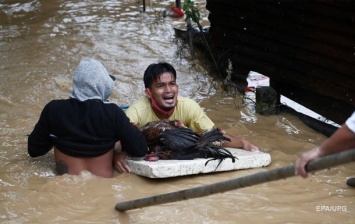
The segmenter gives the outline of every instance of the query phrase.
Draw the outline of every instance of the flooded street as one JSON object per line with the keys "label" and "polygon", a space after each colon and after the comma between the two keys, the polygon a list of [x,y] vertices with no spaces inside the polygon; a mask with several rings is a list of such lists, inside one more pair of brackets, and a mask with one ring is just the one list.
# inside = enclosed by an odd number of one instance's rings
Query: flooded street
{"label": "flooded street", "polygon": [[[17,1],[4,0],[0,3],[0,213],[0,223],[219,223],[355,223],[355,189],[346,186],[346,178],[355,176],[355,167],[353,163],[318,172],[306,179],[295,177],[195,199],[148,207],[120,213],[113,208],[118,202],[157,195],[215,183],[289,165],[295,162],[301,152],[308,150],[321,143],[326,137],[307,127],[297,118],[287,114],[264,116],[256,114],[243,104],[239,96],[222,91],[219,77],[210,71],[203,60],[192,60],[175,37],[174,28],[185,28],[184,18],[162,17],[163,11],[175,1],[157,1],[143,13],[141,0],[106,1],[90,0],[86,1],[42,0]],[[164,61],[173,64],[178,74],[179,94],[192,98],[200,103],[217,126],[225,129],[228,133],[244,137],[259,146],[261,151],[270,153],[272,161],[269,166],[262,168],[162,179],[150,179],[131,174],[120,174],[116,172],[113,179],[100,178],[85,172],[78,176],[56,176],[54,170],[53,151],[42,157],[31,159],[27,153],[27,136],[32,130],[44,106],[51,100],[68,98],[71,88],[73,71],[83,57],[91,57],[101,61],[110,73],[116,76],[114,92],[109,100],[125,107],[140,97],[144,90],[142,78],[144,71],[149,64]],[[208,25],[208,13],[205,9],[206,2],[198,0],[203,25]]]}

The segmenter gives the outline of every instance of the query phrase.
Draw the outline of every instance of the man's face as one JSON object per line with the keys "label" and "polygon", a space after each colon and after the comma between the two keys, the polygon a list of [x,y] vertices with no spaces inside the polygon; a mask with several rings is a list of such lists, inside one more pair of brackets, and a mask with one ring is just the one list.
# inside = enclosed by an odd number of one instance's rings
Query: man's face
{"label": "man's face", "polygon": [[176,105],[177,101],[178,91],[178,86],[175,79],[174,78],[173,74],[169,73],[170,72],[165,72],[156,80],[154,80],[150,88],[150,90],[152,94],[153,99],[155,100],[157,104],[164,108],[168,109],[172,108]]}

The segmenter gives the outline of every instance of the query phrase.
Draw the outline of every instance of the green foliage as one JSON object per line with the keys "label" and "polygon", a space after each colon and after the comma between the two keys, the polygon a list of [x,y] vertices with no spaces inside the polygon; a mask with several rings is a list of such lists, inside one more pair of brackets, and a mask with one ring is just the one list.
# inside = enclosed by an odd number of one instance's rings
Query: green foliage
{"label": "green foliage", "polygon": [[196,7],[194,2],[190,0],[185,0],[183,6],[183,11],[185,12],[186,18],[185,16],[185,21],[187,22],[191,19],[193,22],[198,23],[201,18],[200,15],[199,9]]}

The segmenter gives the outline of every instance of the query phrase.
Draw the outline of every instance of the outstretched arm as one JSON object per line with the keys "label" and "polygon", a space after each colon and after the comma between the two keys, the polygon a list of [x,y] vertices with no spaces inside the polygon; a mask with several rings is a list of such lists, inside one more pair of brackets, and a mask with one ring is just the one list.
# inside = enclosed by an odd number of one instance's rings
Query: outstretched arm
{"label": "outstretched arm", "polygon": [[296,162],[295,173],[305,178],[308,176],[305,167],[308,162],[314,159],[325,156],[331,154],[351,149],[355,147],[355,134],[345,124],[339,128],[331,137],[327,139],[319,146],[302,154]]}
{"label": "outstretched arm", "polygon": [[229,143],[229,141],[225,141],[223,144],[224,147],[240,148],[244,149],[248,151],[259,151],[259,148],[255,145],[244,139],[242,139],[238,137],[225,133],[223,135],[231,140]]}

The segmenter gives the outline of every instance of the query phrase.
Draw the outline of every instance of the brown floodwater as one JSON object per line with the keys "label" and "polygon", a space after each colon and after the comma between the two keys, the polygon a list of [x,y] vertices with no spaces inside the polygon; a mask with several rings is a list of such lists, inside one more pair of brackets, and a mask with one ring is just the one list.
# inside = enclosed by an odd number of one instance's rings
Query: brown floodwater
{"label": "brown floodwater", "polygon": [[[0,192],[0,223],[355,223],[355,190],[344,184],[347,178],[355,175],[355,167],[353,163],[317,172],[306,179],[294,177],[204,197],[142,208],[121,213],[114,209],[115,203],[202,186],[293,164],[299,154],[321,143],[326,137],[305,126],[298,118],[286,114],[263,116],[254,113],[251,105],[244,105],[239,96],[220,90],[221,82],[202,60],[192,60],[183,44],[175,39],[174,27],[185,28],[184,18],[162,17],[162,12],[173,1],[156,1],[142,14],[142,1],[134,0],[115,1],[111,0],[66,1],[62,0],[2,0],[0,4]],[[40,158],[32,159],[27,153],[27,136],[33,128],[44,105],[53,99],[67,98],[70,92],[73,70],[83,57],[92,57],[100,60],[117,79],[111,100],[119,105],[128,105],[143,94],[142,74],[150,63],[164,60],[173,64],[177,71],[181,95],[193,98],[200,103],[217,126],[224,128],[227,132],[247,138],[271,155],[272,161],[269,166],[262,168],[162,179],[150,179],[131,174],[117,174],[111,179],[100,178],[85,172],[77,176],[55,176],[52,152]],[[206,2],[197,0],[200,6],[204,26],[208,24],[208,12],[204,9]]]}

